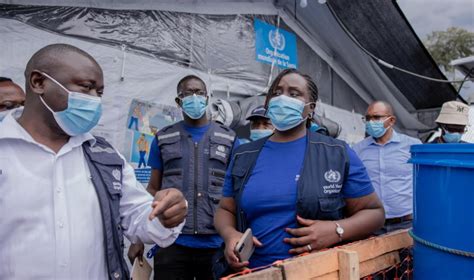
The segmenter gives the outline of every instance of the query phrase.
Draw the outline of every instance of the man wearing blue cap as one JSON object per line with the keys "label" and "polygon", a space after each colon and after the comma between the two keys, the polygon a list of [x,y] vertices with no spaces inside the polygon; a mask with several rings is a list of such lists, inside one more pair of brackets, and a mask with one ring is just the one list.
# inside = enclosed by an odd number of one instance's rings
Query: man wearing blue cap
{"label": "man wearing blue cap", "polygon": [[[266,108],[262,105],[257,107],[252,110],[250,116],[246,118],[250,123],[250,141],[254,141],[268,136],[272,134],[274,128],[270,120],[266,115]],[[249,141],[242,140],[240,142],[247,142]]]}

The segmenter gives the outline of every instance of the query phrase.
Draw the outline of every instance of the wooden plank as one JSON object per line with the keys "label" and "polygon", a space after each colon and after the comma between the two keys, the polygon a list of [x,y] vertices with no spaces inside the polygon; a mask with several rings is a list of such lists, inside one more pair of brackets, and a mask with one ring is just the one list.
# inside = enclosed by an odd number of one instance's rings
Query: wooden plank
{"label": "wooden plank", "polygon": [[310,279],[313,280],[339,280],[339,276],[338,271],[334,271],[336,272],[333,272],[316,277]]}
{"label": "wooden plank", "polygon": [[[395,252],[391,252],[370,260],[363,262],[359,264],[359,277],[362,278],[392,266],[400,262],[399,254],[396,250]],[[335,271],[330,273],[315,277],[311,278],[311,280],[337,280],[342,279],[340,276],[339,271]],[[354,279],[359,279],[358,277]],[[339,258],[339,262],[341,261]],[[342,267],[341,262],[340,265]]]}
{"label": "wooden plank", "polygon": [[241,280],[283,280],[282,270],[280,268],[274,267],[270,267],[270,268],[244,275],[233,278],[231,278],[232,280],[236,279]]}
{"label": "wooden plank", "polygon": [[339,279],[342,280],[358,280],[360,279],[359,274],[359,260],[357,252],[345,250],[336,250],[338,251],[339,273]]}
{"label": "wooden plank", "polygon": [[308,279],[312,278],[333,272],[338,270],[338,252],[335,250],[327,250],[325,251],[319,252],[296,258],[283,262],[280,266],[283,270],[283,275],[286,280],[295,280]]}
{"label": "wooden plank", "polygon": [[375,237],[364,240],[359,241],[338,247],[336,248],[357,252],[359,257],[359,261],[363,262],[367,260],[372,259],[383,254],[405,248],[413,245],[413,241],[408,233],[408,229],[406,229]]}
{"label": "wooden plank", "polygon": [[[408,230],[401,230],[387,234],[359,241],[331,249],[313,253],[308,255],[287,260],[277,266],[281,268],[274,267],[261,271],[242,276],[234,279],[256,280],[259,279],[284,279],[288,280],[313,279],[339,279],[339,264],[340,260],[338,251],[343,250],[352,251],[358,256],[359,262],[359,276],[364,277],[400,262],[397,250],[408,247],[413,245],[413,240],[408,234]],[[354,270],[356,265],[350,265]]]}
{"label": "wooden plank", "polygon": [[376,258],[368,260],[364,262],[360,263],[360,276],[361,278],[382,270],[392,266],[400,262],[400,259],[398,251],[394,251],[380,256]]}

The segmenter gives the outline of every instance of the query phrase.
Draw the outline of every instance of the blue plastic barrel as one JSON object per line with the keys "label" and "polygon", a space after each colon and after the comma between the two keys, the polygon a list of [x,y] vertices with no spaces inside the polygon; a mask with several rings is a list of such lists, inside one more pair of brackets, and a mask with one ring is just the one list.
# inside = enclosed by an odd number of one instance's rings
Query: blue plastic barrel
{"label": "blue plastic barrel", "polygon": [[427,144],[411,146],[411,161],[414,165],[414,176],[413,180],[414,188],[414,216],[412,236],[414,237],[414,279],[474,279],[474,144]]}

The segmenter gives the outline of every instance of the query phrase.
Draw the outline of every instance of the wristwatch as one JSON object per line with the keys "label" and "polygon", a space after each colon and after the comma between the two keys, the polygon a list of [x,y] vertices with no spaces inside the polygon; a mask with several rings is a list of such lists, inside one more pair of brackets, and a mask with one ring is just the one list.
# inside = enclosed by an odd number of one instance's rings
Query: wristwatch
{"label": "wristwatch", "polygon": [[336,233],[338,234],[339,238],[339,242],[342,242],[343,238],[344,230],[339,223],[335,222],[336,226]]}

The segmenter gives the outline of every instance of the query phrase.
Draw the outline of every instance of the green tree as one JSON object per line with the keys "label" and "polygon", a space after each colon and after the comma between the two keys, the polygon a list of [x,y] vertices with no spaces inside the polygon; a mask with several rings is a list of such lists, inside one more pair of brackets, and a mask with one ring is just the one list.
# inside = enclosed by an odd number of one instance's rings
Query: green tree
{"label": "green tree", "polygon": [[451,71],[454,69],[449,64],[452,60],[473,55],[474,55],[474,33],[458,27],[451,27],[444,31],[434,31],[428,35],[424,43],[426,47],[438,65],[443,66],[445,71]]}

